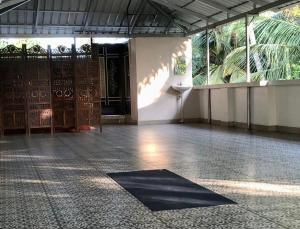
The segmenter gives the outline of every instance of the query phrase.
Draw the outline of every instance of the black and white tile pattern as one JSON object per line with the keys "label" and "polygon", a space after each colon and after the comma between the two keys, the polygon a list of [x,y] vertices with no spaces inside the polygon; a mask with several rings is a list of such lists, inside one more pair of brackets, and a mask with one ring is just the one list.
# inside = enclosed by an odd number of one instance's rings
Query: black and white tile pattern
{"label": "black and white tile pattern", "polygon": [[[0,139],[0,228],[71,228],[118,228],[122,229],[147,228],[181,228],[300,228],[300,137],[291,135],[251,134],[234,130],[211,129],[202,125],[160,125],[158,126],[105,126],[103,135],[96,132],[75,134],[63,133],[53,135],[9,136]],[[156,212],[152,212],[106,175],[105,173],[149,169],[167,169],[174,172],[235,201],[238,205]]]}

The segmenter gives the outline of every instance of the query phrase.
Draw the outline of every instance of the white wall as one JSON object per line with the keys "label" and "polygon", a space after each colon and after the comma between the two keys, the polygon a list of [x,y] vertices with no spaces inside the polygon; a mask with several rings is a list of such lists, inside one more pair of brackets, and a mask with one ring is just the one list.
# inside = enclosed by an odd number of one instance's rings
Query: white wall
{"label": "white wall", "polygon": [[[283,127],[300,128],[300,84],[296,85],[282,85],[273,86],[268,86],[258,87],[260,86],[251,87],[251,94],[250,98],[251,106],[251,123],[258,126],[277,127],[275,126]],[[218,88],[211,88],[211,104],[212,120],[219,121],[226,123],[240,123],[247,124],[247,87],[224,87],[226,86]],[[208,115],[207,107],[208,95],[208,89],[204,87],[201,89],[193,89],[197,91],[196,96],[199,96],[200,118],[203,119],[207,119]]]}
{"label": "white wall", "polygon": [[[180,83],[192,85],[192,47],[190,38],[135,38],[130,41],[130,51],[131,86],[132,108],[132,119],[140,123],[160,121],[168,121],[175,120],[180,118],[180,102],[177,97],[171,86]],[[186,101],[185,114],[185,118],[194,118],[199,117],[200,107],[196,106],[193,107],[193,104],[199,104],[199,96],[190,95],[191,91],[185,93],[184,100]],[[174,71],[175,61],[177,56],[182,56],[186,58],[187,68],[186,74],[182,76],[174,75]]]}
{"label": "white wall", "polygon": [[256,87],[251,89],[251,122],[254,124],[258,125],[273,126],[277,125],[276,118],[276,104],[278,103],[276,99],[276,88],[272,87]]}
{"label": "white wall", "polygon": [[228,89],[226,88],[222,89],[211,90],[211,102],[212,106],[211,107],[211,111],[212,119],[215,120],[222,120],[225,122],[226,122],[230,121],[229,112],[229,108]]}
{"label": "white wall", "polygon": [[231,95],[232,101],[232,109],[233,107],[231,122],[246,123],[247,121],[247,105],[246,107],[247,101],[247,89],[245,88],[235,88],[235,89],[230,91],[232,91],[232,97]]}
{"label": "white wall", "polygon": [[300,86],[291,86],[287,88],[283,86],[276,87],[277,114],[277,123],[279,126],[300,127]]}
{"label": "white wall", "polygon": [[[171,86],[180,82],[192,85],[192,51],[191,40],[188,38],[135,38],[130,41],[131,98],[132,104],[131,116],[133,121],[143,123],[169,122],[180,118],[180,102],[177,98],[176,94],[171,88]],[[228,123],[247,124],[247,87],[251,87],[251,94],[250,98],[251,106],[251,123],[258,126],[277,127],[293,127],[300,128],[300,81],[295,81],[280,81],[268,82],[268,86],[261,86],[257,83],[234,85],[229,85],[202,87],[186,92],[184,99],[184,111],[186,119],[200,120],[208,118],[208,88],[211,88],[211,108],[212,120]],[[174,75],[175,58],[179,56],[185,56],[188,67],[185,76],[178,76]]]}
{"label": "white wall", "polygon": [[199,105],[200,109],[200,112],[199,117],[202,119],[208,119],[208,90],[194,90],[197,91],[196,95],[199,96],[199,104],[198,104],[196,105],[194,103],[194,106],[197,106]]}

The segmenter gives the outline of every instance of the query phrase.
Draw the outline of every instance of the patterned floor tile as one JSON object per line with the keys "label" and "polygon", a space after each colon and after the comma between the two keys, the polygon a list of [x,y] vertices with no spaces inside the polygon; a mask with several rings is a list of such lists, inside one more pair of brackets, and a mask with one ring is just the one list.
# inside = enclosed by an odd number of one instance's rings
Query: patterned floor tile
{"label": "patterned floor tile", "polygon": [[[32,135],[31,137],[21,136],[8,136],[3,138],[0,150],[0,228],[90,228],[129,229],[199,228],[299,228],[300,178],[300,137],[242,132],[234,130],[215,129],[200,125],[155,125],[153,126],[105,126],[103,133],[94,132],[77,134],[67,133],[58,133],[52,136],[47,134]],[[105,174],[105,173],[151,169],[167,169],[233,200],[239,204],[238,205],[188,209],[172,211],[152,212]]]}

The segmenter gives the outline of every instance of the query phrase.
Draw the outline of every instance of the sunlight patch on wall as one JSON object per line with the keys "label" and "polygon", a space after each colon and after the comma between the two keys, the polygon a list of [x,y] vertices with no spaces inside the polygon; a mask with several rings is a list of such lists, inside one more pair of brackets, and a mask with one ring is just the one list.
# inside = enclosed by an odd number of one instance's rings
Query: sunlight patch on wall
{"label": "sunlight patch on wall", "polygon": [[170,75],[169,65],[163,65],[160,69],[159,68],[155,74],[154,70],[153,73],[145,78],[143,81],[138,84],[138,109],[140,109],[148,106],[152,104],[157,100],[163,95],[162,90],[163,87],[167,81]]}

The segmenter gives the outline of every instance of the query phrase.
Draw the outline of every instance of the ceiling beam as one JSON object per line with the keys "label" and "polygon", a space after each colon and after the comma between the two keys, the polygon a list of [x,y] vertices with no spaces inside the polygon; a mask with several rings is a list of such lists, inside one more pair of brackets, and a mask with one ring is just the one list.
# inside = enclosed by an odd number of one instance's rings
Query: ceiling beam
{"label": "ceiling beam", "polygon": [[[122,38],[127,37],[127,33],[121,33],[115,32],[107,33],[104,29],[103,31],[99,31],[96,33],[93,32],[84,34],[79,32],[79,33],[75,31],[72,33],[55,33],[49,34],[51,33],[45,33],[35,34],[35,39],[36,37],[43,38],[53,38],[60,37],[58,38],[64,37],[73,39],[74,37],[79,38],[93,38],[106,37],[104,38],[110,37],[114,37],[112,38],[118,37]],[[133,37],[185,37],[184,33],[171,33],[167,34],[161,33],[137,33],[132,36]],[[19,33],[14,35],[15,38],[32,38],[32,34],[26,33]],[[13,35],[9,34],[1,34],[0,32],[0,37],[5,37],[9,38]]]}
{"label": "ceiling beam", "polygon": [[[36,34],[35,32],[34,37],[45,37],[43,36],[50,37],[52,36],[57,37],[63,37],[61,36],[70,37],[74,37],[74,35],[78,36],[77,35],[85,37],[85,36],[89,37],[93,36],[112,36],[127,37],[128,35],[127,31],[128,27],[126,26],[118,27],[120,26],[89,26],[83,31],[81,25],[69,25],[71,26],[63,25],[54,25],[46,24],[44,25],[38,25],[36,29],[37,29]],[[147,33],[136,33],[131,36],[133,37],[152,36],[169,36],[184,37],[187,33],[179,32],[171,32],[167,35],[165,32],[165,26],[153,26],[149,28],[153,30],[154,28],[155,32]],[[31,24],[26,25],[8,24],[0,24],[0,29],[8,29],[13,28],[17,30],[21,28],[22,32],[18,32],[12,36],[16,37],[22,37],[31,36],[32,38],[32,33],[30,29],[34,29]],[[150,26],[136,26],[137,29],[146,31]],[[8,33],[0,33],[0,37],[11,37],[12,35]],[[53,33],[44,33],[44,26],[48,27]],[[109,28],[112,31],[108,31]],[[117,32],[116,29],[120,29]]]}
{"label": "ceiling beam", "polygon": [[204,15],[198,12],[193,11],[185,8],[183,8],[173,3],[169,0],[151,0],[153,1],[168,8],[170,8],[183,13],[188,15],[192,15],[205,21],[216,22],[216,20],[212,18],[209,18],[209,16]]}
{"label": "ceiling beam", "polygon": [[37,25],[38,27],[39,12],[40,4],[40,0],[36,0],[35,2],[35,6],[36,10],[35,8],[34,23],[34,30],[35,32]]}
{"label": "ceiling beam", "polygon": [[8,0],[4,2],[1,2],[0,5],[0,15],[2,15],[22,5],[30,1],[31,0]]}
{"label": "ceiling beam", "polygon": [[89,20],[91,15],[93,0],[89,0],[87,7],[87,8],[84,20],[84,25],[83,30],[85,30],[85,29],[89,24]]}
{"label": "ceiling beam", "polygon": [[133,33],[136,26],[140,18],[140,17],[144,10],[146,5],[146,1],[144,0],[142,0],[139,5],[137,11],[137,15],[135,16],[134,17],[132,25],[130,29],[129,35],[130,34],[132,34]]}
{"label": "ceiling beam", "polygon": [[106,24],[109,24],[112,17],[112,14],[109,12],[113,12],[112,11],[115,7],[115,5],[117,1],[112,1],[109,8],[108,13],[109,11],[108,17],[106,19]]}
{"label": "ceiling beam", "polygon": [[[38,25],[37,28],[42,29],[40,28],[46,27],[53,28],[70,29],[74,28],[78,29],[81,28],[82,30],[82,26],[80,25],[72,25],[54,24],[46,24],[42,25]],[[118,29],[118,28],[126,30],[128,29],[128,27],[123,25],[124,26],[114,26],[102,25],[96,26],[98,25],[90,25],[85,28],[87,29],[95,29],[99,28]],[[0,28],[10,28],[8,27],[17,28],[25,28],[27,29],[31,27],[32,29],[32,24],[8,24],[10,23],[5,24],[1,23],[3,24],[0,24]],[[136,26],[136,28],[141,29],[145,29],[149,28],[165,30],[164,29],[167,27],[163,26]]]}
{"label": "ceiling beam", "polygon": [[189,28],[188,26],[189,24],[177,19],[177,18],[172,15],[171,15],[165,11],[154,2],[151,0],[147,0],[147,3],[154,9],[160,13],[164,16],[171,20],[172,20],[173,24],[180,29],[185,33],[187,33]]}
{"label": "ceiling beam", "polygon": [[269,4],[270,3],[264,0],[249,0],[249,2],[251,2],[255,4],[256,5],[262,6],[263,5]]}
{"label": "ceiling beam", "polygon": [[[86,14],[86,11],[75,11],[69,10],[71,11],[65,10],[45,10],[41,9],[40,8],[39,13],[53,13],[70,14]],[[121,12],[111,12],[111,13],[103,11],[92,11],[91,13],[92,15],[99,14],[109,14],[114,15],[116,16],[121,14],[119,13]],[[35,12],[35,10],[33,9],[15,9],[12,11],[17,12]],[[150,13],[144,12],[140,14],[143,15],[150,16],[154,16],[156,14],[152,13]],[[138,15],[135,13],[131,13],[128,15],[133,16]],[[124,13],[120,15],[122,16],[123,15],[127,15]],[[98,0],[97,3],[99,2]]]}

